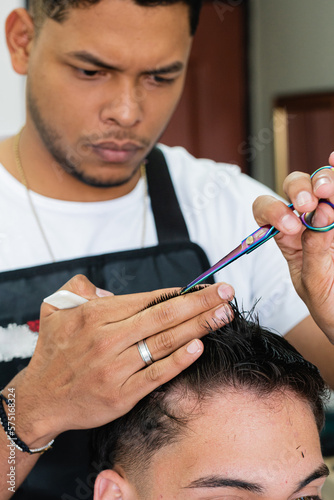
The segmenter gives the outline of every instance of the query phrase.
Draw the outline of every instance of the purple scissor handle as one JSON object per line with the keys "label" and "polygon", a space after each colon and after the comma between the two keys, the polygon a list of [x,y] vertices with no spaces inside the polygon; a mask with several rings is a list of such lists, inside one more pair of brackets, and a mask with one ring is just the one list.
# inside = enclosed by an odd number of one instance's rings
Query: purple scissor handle
{"label": "purple scissor handle", "polygon": [[[241,244],[203,273],[182,289],[180,293],[181,295],[186,293],[195,286],[199,284],[212,275],[244,255],[253,251],[279,233],[279,231],[274,226],[266,225],[256,230],[241,242]],[[312,226],[311,222],[314,211],[301,214],[300,219],[305,226],[312,231],[321,232],[326,232],[334,228],[334,222],[327,226],[318,227]],[[311,176],[311,178],[319,171],[325,169],[330,169],[334,170],[334,168],[329,166],[322,167],[315,171]],[[318,203],[325,203],[334,208],[333,204],[327,200],[321,199]],[[294,209],[293,205],[289,203],[288,207]]]}

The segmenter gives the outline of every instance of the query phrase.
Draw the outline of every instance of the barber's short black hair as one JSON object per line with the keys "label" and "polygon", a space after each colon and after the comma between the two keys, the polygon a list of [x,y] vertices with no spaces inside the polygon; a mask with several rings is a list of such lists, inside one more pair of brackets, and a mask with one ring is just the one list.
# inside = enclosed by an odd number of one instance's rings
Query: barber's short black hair
{"label": "barber's short black hair", "polygon": [[[100,0],[28,0],[28,7],[35,21],[38,29],[46,18],[50,18],[60,23],[65,20],[68,13],[71,9],[78,8],[87,8],[102,1]],[[131,0],[136,4],[145,7],[166,6],[178,3],[183,3],[189,7],[190,19],[190,31],[191,35],[195,34],[198,25],[200,12],[202,4],[202,0]]]}
{"label": "barber's short black hair", "polygon": [[276,393],[291,394],[308,403],[313,413],[319,433],[323,426],[324,420],[324,402],[328,395],[328,390],[317,368],[301,356],[284,338],[260,327],[258,321],[243,313],[234,305],[234,319],[224,327],[209,333],[203,340],[204,352],[197,361],[172,380],[157,389],[143,399],[126,415],[94,431],[92,440],[94,463],[102,467],[112,469],[116,464],[121,466],[129,476],[140,477],[156,451],[179,438],[188,421],[195,415],[186,414],[183,403],[187,400],[195,401],[195,407],[200,411],[202,403],[228,390],[244,391],[246,399],[248,394],[254,394],[261,399]]}

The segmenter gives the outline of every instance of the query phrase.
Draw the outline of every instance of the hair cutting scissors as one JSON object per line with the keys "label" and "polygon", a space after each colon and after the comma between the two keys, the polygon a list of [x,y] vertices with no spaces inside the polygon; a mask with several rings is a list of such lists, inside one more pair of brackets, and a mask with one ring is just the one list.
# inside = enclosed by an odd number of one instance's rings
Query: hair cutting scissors
{"label": "hair cutting scissors", "polygon": [[[250,253],[279,233],[279,231],[274,226],[266,225],[259,228],[242,241],[240,245],[234,249],[206,271],[191,282],[181,290],[181,295],[186,293],[195,286],[199,284],[212,275],[244,255]],[[306,212],[300,215],[300,218],[303,224],[310,230],[318,232],[326,232],[334,228],[334,222],[328,226],[318,227],[312,226],[312,219],[314,211],[310,212]],[[334,170],[334,167],[326,166],[318,169],[311,175],[311,179],[318,171],[325,169],[330,169]],[[322,198],[318,203],[325,203],[334,208],[334,204]],[[294,210],[293,204],[287,206]]]}

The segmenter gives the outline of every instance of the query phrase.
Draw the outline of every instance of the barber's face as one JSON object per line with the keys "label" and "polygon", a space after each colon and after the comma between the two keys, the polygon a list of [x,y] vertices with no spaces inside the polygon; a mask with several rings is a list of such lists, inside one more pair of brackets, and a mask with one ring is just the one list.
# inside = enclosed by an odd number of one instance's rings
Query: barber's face
{"label": "barber's face", "polygon": [[156,500],[160,499],[173,500],[294,500],[305,496],[310,500],[319,500],[321,488],[327,474],[321,455],[318,434],[312,413],[308,406],[294,396],[289,397],[278,395],[262,399],[247,393],[232,393],[220,397],[206,406],[203,414],[189,422],[187,434],[177,442],[163,448],[155,454],[148,470],[144,470],[140,479],[131,482],[121,469],[102,472],[96,481],[95,500]]}
{"label": "barber's face", "polygon": [[64,168],[89,184],[109,186],[126,183],[136,174],[139,164],[164,130],[178,102],[182,90],[191,44],[188,7],[181,2],[171,6],[141,7],[128,0],[103,0],[89,8],[72,9],[66,21],[61,24],[47,19],[32,47],[28,72],[28,122],[33,122],[49,151]]}

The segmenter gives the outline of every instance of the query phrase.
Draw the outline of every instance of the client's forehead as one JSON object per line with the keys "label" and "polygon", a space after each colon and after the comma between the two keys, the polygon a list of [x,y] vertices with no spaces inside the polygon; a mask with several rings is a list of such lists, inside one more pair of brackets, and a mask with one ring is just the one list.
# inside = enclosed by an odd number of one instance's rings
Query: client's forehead
{"label": "client's forehead", "polygon": [[[183,499],[214,498],[238,494],[238,499],[259,498],[282,500],[290,498],[302,481],[316,471],[321,476],[322,459],[317,428],[313,414],[308,405],[292,394],[285,395],[278,393],[261,399],[247,390],[228,392],[204,403],[201,414],[189,420],[186,434],[181,435],[179,441],[163,448],[154,455],[149,474],[149,481],[153,479],[151,492],[155,491],[151,498],[159,498],[158,493],[169,491],[168,498]],[[254,489],[251,497],[248,488],[225,487],[228,484],[235,485],[237,481],[244,482]],[[316,487],[321,479],[315,485],[313,495],[317,494]]]}

